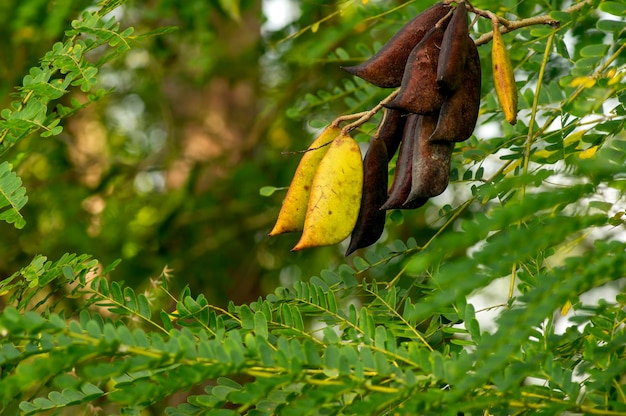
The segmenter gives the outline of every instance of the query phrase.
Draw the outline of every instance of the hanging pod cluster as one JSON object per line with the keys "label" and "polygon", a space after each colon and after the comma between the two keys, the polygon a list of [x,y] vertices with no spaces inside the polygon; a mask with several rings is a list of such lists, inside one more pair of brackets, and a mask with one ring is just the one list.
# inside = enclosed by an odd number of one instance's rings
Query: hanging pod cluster
{"label": "hanging pod cluster", "polygon": [[[362,64],[342,69],[382,88],[400,88],[394,99],[386,104],[383,118],[362,161],[358,145],[350,135],[333,123],[315,140],[300,162],[284,201],[277,222],[269,236],[290,232],[303,232],[293,250],[335,244],[352,235],[346,255],[376,242],[382,234],[385,223],[385,211],[389,209],[412,209],[424,205],[428,199],[442,193],[448,185],[451,157],[455,143],[469,139],[475,127],[480,105],[481,75],[480,59],[474,41],[470,38],[468,14],[464,2],[459,2],[456,7],[443,3],[437,3],[407,23],[373,56]],[[397,151],[398,155],[392,185],[388,186],[388,164]]]}
{"label": "hanging pod cluster", "polygon": [[[480,107],[481,75],[480,58],[475,44],[469,35],[469,23],[467,9],[462,1],[455,8],[448,4],[437,3],[406,24],[377,53],[364,63],[342,69],[377,86],[387,88],[400,87],[397,96],[386,105],[385,114],[376,134],[372,139],[364,161],[364,178],[360,210],[347,253],[372,244],[381,237],[385,221],[385,209],[412,209],[424,205],[428,199],[442,193],[448,185],[451,159],[454,143],[469,139],[475,127]],[[387,191],[387,177],[388,163],[397,151],[398,155],[393,182]]]}

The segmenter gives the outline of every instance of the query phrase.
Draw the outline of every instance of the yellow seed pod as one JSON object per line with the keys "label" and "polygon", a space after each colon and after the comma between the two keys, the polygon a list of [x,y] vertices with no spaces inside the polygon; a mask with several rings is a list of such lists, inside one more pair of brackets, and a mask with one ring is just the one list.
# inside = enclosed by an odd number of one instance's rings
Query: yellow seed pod
{"label": "yellow seed pod", "polygon": [[363,180],[363,172],[361,152],[357,143],[349,134],[340,134],[333,142],[320,163],[314,177],[305,220],[303,233],[301,238],[292,251],[296,251],[306,248],[330,245],[339,243],[349,236],[355,226],[359,211]]}
{"label": "yellow seed pod", "polygon": [[492,52],[492,64],[494,83],[496,93],[506,119],[511,124],[515,124],[517,120],[517,115],[518,95],[512,66],[499,29],[499,25],[497,20],[492,20],[493,29]]}
{"label": "yellow seed pod", "polygon": [[302,158],[297,168],[284,200],[275,225],[268,235],[273,236],[290,232],[299,232],[303,230],[309,197],[311,192],[311,187],[315,173],[322,159],[329,149],[329,143],[333,141],[339,134],[341,130],[338,126],[330,125],[316,138]]}

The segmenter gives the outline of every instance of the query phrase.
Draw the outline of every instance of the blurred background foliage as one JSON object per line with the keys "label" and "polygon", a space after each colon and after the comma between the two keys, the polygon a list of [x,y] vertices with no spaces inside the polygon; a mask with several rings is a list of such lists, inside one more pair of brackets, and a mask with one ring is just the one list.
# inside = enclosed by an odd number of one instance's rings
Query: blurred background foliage
{"label": "blurred background foliage", "polygon": [[[218,304],[247,302],[274,288],[280,278],[284,284],[342,262],[344,247],[331,247],[294,254],[289,251],[298,237],[267,238],[285,193],[277,192],[268,198],[258,195],[262,186],[287,186],[300,156],[282,153],[306,148],[321,125],[346,111],[339,99],[301,111],[306,93],[346,82],[350,78],[339,69],[339,63],[327,57],[340,45],[357,45],[354,39],[375,22],[362,23],[365,6],[370,14],[383,5],[361,2],[288,2],[177,0],[129,1],[112,12],[124,27],[133,26],[137,34],[175,25],[178,30],[133,45],[129,53],[100,69],[99,80],[111,93],[65,121],[62,135],[44,139],[36,135],[15,146],[5,157],[14,164],[30,198],[22,213],[28,222],[24,230],[15,230],[11,224],[0,223],[0,275],[9,276],[40,253],[54,259],[66,252],[89,253],[106,264],[122,258],[114,277],[139,288],[167,267],[175,271],[174,287],[190,286]],[[62,40],[71,20],[95,3],[87,0],[6,0],[0,6],[0,29],[5,40],[0,47],[0,105],[6,108],[20,79],[56,41]],[[396,236],[428,235],[422,211],[410,214],[402,227],[387,227]],[[382,26],[402,24],[399,15],[382,16]],[[327,16],[323,32],[309,26]],[[273,13],[287,17],[286,25],[277,24]],[[63,99],[82,98],[79,92]]]}

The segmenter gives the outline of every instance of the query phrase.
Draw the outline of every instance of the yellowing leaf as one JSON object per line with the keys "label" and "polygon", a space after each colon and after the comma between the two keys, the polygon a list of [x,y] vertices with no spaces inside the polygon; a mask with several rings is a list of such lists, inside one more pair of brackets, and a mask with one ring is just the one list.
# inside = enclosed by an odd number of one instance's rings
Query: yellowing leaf
{"label": "yellowing leaf", "polygon": [[593,146],[581,152],[580,151],[579,158],[582,159],[588,159],[594,156],[598,148],[598,146]]}
{"label": "yellowing leaf", "polygon": [[301,238],[292,251],[297,251],[305,248],[330,245],[339,243],[349,236],[355,225],[358,215],[362,190],[363,176],[362,158],[359,147],[355,140],[348,134],[340,134],[330,146],[330,148],[320,163],[314,177],[305,220],[303,233]]}
{"label": "yellowing leaf", "polygon": [[[505,174],[505,175],[517,168],[521,163],[521,159],[519,159],[509,165],[508,167],[504,169],[503,174]],[[541,152],[543,151],[538,151]]]}
{"label": "yellowing leaf", "polygon": [[297,168],[284,200],[276,223],[269,235],[273,236],[285,233],[302,231],[304,224],[309,196],[311,192],[311,186],[316,171],[322,159],[329,149],[328,143],[334,140],[339,134],[341,130],[338,126],[330,125],[316,138],[302,158]]}
{"label": "yellowing leaf", "polygon": [[590,88],[594,86],[596,82],[594,78],[586,76],[581,76],[583,77],[577,77],[573,79],[570,83],[570,86],[575,87],[582,85],[582,86],[586,88]]}
{"label": "yellowing leaf", "polygon": [[624,75],[625,74],[621,72],[617,73],[616,72],[614,69],[611,74],[610,72],[608,84],[610,86],[617,84],[621,82]]}
{"label": "yellowing leaf", "polygon": [[534,158],[540,158],[542,159],[547,158],[554,154],[554,152],[543,149],[534,152],[533,155]]}
{"label": "yellowing leaf", "polygon": [[512,65],[501,35],[498,20],[492,22],[493,29],[492,52],[492,65],[494,84],[495,90],[506,120],[511,124],[515,124],[517,120],[517,115],[518,95]]}
{"label": "yellowing leaf", "polygon": [[311,25],[311,29],[312,33],[316,33],[318,30],[320,25],[319,21]]}
{"label": "yellowing leaf", "polygon": [[574,132],[567,136],[563,142],[564,146],[568,146],[574,143],[575,142],[580,142],[582,138],[586,133],[588,131],[584,130],[580,130],[575,132]]}
{"label": "yellowing leaf", "polygon": [[561,309],[561,316],[566,316],[571,308],[572,305],[570,301],[568,300],[563,306]]}

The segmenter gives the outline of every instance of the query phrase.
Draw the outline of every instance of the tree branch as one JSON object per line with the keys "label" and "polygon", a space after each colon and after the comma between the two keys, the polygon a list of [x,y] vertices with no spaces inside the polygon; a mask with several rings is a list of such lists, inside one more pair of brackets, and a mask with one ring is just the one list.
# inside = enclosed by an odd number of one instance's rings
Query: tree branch
{"label": "tree branch", "polygon": [[[560,22],[552,18],[548,15],[537,16],[524,19],[511,21],[495,15],[493,12],[486,10],[478,9],[468,4],[468,9],[476,14],[493,20],[496,19],[504,26],[499,30],[503,34],[525,27],[536,25],[549,25],[555,28],[559,26]],[[564,13],[572,13],[580,10],[586,5],[591,4],[591,0],[584,0],[580,2],[562,10]],[[481,45],[490,41],[493,37],[493,32],[489,32],[482,35],[475,41],[476,45]]]}
{"label": "tree branch", "polygon": [[[493,21],[499,22],[502,26],[499,31],[503,34],[525,27],[536,25],[549,25],[555,28],[559,28],[560,22],[552,18],[548,15],[537,16],[519,20],[509,20],[499,16],[491,11],[476,8],[466,1],[465,4],[469,11]],[[357,120],[345,126],[342,131],[346,134],[365,123],[379,111],[398,94],[398,88],[392,92],[372,109],[368,111],[351,115],[341,116],[334,120],[332,124],[338,126],[340,122],[356,119]],[[562,12],[571,13],[581,10],[586,5],[590,5],[593,0],[582,0],[582,1],[562,10]],[[487,43],[493,39],[493,30],[480,36],[475,42],[477,46]],[[457,0],[446,0],[447,3]]]}

